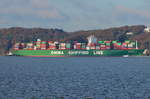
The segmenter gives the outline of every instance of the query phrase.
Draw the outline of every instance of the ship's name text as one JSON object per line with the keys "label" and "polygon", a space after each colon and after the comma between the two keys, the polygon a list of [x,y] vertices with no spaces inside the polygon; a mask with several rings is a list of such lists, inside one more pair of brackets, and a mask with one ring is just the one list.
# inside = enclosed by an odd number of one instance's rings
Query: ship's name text
{"label": "ship's name text", "polygon": [[62,51],[51,51],[51,54],[56,54],[63,55],[65,53]]}
{"label": "ship's name text", "polygon": [[96,55],[103,55],[103,51],[93,51],[93,54]]}
{"label": "ship's name text", "polygon": [[68,54],[71,55],[75,54],[76,55],[81,55],[79,54],[84,55],[88,55],[90,53],[87,51],[69,51]]}

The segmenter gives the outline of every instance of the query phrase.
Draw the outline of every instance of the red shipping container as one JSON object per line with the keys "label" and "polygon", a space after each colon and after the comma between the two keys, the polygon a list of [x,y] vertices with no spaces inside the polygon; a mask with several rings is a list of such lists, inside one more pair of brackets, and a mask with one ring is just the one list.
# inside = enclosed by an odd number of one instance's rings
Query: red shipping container
{"label": "red shipping container", "polygon": [[127,45],[127,43],[122,43],[122,45]]}
{"label": "red shipping container", "polygon": [[96,46],[96,44],[94,43],[89,43],[88,46]]}
{"label": "red shipping container", "polygon": [[46,46],[46,44],[41,44],[41,46]]}
{"label": "red shipping container", "polygon": [[81,45],[81,43],[75,43],[75,45]]}
{"label": "red shipping container", "polygon": [[106,48],[104,47],[99,48],[102,50],[106,50]]}
{"label": "red shipping container", "polygon": [[105,41],[105,43],[111,43],[111,41]]}
{"label": "red shipping container", "polygon": [[91,47],[90,49],[97,49],[95,47]]}
{"label": "red shipping container", "polygon": [[12,48],[15,50],[19,50],[19,48]]}
{"label": "red shipping container", "polygon": [[54,41],[48,41],[48,43],[54,43]]}
{"label": "red shipping container", "polygon": [[49,46],[48,49],[56,49],[56,46]]}
{"label": "red shipping container", "polygon": [[33,48],[27,48],[27,50],[33,50]]}

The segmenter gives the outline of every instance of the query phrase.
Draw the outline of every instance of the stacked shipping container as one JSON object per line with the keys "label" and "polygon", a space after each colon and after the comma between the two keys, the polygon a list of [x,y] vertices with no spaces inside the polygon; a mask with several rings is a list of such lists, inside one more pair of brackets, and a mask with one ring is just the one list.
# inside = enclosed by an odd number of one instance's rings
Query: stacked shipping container
{"label": "stacked shipping container", "polygon": [[52,41],[48,41],[48,50],[52,50],[56,49],[56,46],[54,42]]}
{"label": "stacked shipping container", "polygon": [[41,50],[46,50],[47,49],[46,42],[47,41],[42,41],[40,47],[41,45]]}
{"label": "stacked shipping container", "polygon": [[15,45],[14,43],[13,49],[15,50],[19,50],[20,48],[20,43],[16,43]]}
{"label": "stacked shipping container", "polygon": [[59,49],[61,50],[65,50],[66,48],[66,43],[59,43]]}
{"label": "stacked shipping container", "polygon": [[62,50],[69,49],[67,50],[71,49],[75,49],[79,50],[84,49],[89,49],[96,50],[94,49],[104,50],[117,49],[121,50],[134,49],[136,48],[136,42],[134,42],[127,40],[126,41],[122,43],[118,41],[98,41],[98,43],[87,43],[89,44],[84,43],[74,42],[73,44],[71,43],[58,42],[50,41],[46,42],[48,41],[43,41],[39,40],[34,43],[16,43],[14,46],[14,50],[24,49],[31,50],[53,50],[58,49]]}
{"label": "stacked shipping container", "polygon": [[26,49],[29,50],[33,50],[34,45],[32,44],[34,43],[27,43],[26,45]]}

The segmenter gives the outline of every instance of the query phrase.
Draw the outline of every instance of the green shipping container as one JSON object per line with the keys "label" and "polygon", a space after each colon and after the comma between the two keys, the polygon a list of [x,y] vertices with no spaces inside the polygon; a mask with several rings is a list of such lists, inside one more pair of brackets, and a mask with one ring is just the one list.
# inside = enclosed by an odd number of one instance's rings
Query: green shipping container
{"label": "green shipping container", "polygon": [[117,45],[122,45],[122,43],[117,43]]}
{"label": "green shipping container", "polygon": [[106,43],[107,47],[108,46],[112,45],[110,43]]}
{"label": "green shipping container", "polygon": [[71,44],[66,44],[66,48],[71,48]]}
{"label": "green shipping container", "polygon": [[117,41],[112,41],[112,43],[117,43]]}
{"label": "green shipping container", "polygon": [[98,43],[102,44],[103,43],[105,42],[103,41],[98,41]]}
{"label": "green shipping container", "polygon": [[41,44],[46,44],[46,42],[41,42]]}

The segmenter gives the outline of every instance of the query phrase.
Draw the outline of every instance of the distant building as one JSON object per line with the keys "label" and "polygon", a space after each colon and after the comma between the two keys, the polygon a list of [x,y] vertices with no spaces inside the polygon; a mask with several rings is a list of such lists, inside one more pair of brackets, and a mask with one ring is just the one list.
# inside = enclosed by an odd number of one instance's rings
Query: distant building
{"label": "distant building", "polygon": [[37,39],[37,41],[41,41],[41,39]]}
{"label": "distant building", "polygon": [[150,27],[146,27],[144,30],[144,32],[150,32]]}
{"label": "distant building", "polygon": [[127,32],[126,35],[133,35],[135,33],[131,32]]}

